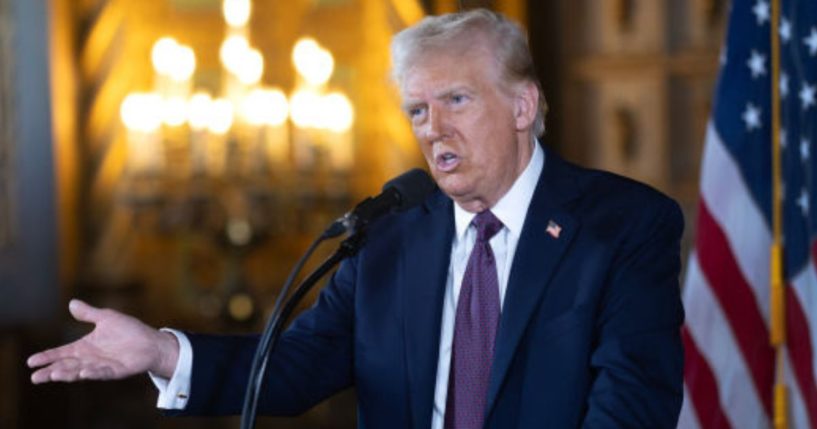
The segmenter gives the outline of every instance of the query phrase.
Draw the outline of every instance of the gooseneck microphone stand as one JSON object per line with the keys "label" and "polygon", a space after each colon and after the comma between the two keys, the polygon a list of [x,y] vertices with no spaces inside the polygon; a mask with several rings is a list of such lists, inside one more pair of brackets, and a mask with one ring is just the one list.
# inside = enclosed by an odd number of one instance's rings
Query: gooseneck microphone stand
{"label": "gooseneck microphone stand", "polygon": [[[353,210],[331,224],[310,246],[294,267],[277,298],[271,315],[259,340],[250,371],[242,410],[241,429],[254,429],[259,395],[262,387],[269,357],[277,342],[286,323],[297,305],[318,281],[344,259],[356,254],[364,244],[367,227],[372,220],[389,213],[406,209],[422,202],[437,187],[427,174],[418,168],[408,171],[386,183],[380,195],[367,198],[356,206]],[[300,283],[291,297],[287,297],[292,286],[306,261],[323,241],[337,237],[348,232],[348,236],[341,243],[337,250]]]}
{"label": "gooseneck microphone stand", "polygon": [[277,299],[270,317],[260,338],[253,361],[248,381],[242,410],[241,423],[241,429],[253,429],[255,425],[259,395],[264,381],[264,377],[270,354],[274,348],[283,330],[285,324],[298,304],[317,282],[345,258],[355,255],[363,245],[365,238],[365,223],[354,229],[350,235],[342,241],[338,249],[300,283],[290,298],[286,299],[290,289],[305,263],[315,250],[319,244],[328,239],[336,237],[346,231],[346,227],[340,219],[335,222],[314,241],[297,263],[289,275]]}

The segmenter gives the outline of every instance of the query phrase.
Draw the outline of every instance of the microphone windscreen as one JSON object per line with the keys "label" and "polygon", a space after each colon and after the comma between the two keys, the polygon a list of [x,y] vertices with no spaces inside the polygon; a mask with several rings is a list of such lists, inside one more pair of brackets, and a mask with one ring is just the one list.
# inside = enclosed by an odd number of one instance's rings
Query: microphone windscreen
{"label": "microphone windscreen", "polygon": [[400,195],[400,202],[396,209],[399,211],[403,211],[421,203],[436,189],[436,184],[424,170],[416,168],[404,173],[387,182],[383,187],[383,191],[393,188]]}

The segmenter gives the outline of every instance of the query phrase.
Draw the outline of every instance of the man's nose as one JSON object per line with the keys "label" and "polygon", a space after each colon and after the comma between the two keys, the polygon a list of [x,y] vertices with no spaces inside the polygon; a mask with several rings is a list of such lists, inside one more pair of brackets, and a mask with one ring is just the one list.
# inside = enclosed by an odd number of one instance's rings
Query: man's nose
{"label": "man's nose", "polygon": [[430,107],[428,111],[428,118],[426,126],[426,138],[432,142],[446,136],[446,122],[444,114],[440,109]]}

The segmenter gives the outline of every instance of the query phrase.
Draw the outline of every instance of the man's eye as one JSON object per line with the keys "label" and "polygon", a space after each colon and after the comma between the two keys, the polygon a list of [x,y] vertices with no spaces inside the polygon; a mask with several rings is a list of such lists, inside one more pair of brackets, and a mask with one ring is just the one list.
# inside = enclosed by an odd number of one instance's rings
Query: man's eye
{"label": "man's eye", "polygon": [[455,94],[451,95],[450,100],[453,104],[460,104],[466,101],[467,99],[468,98],[464,95],[460,94]]}
{"label": "man's eye", "polygon": [[418,117],[419,116],[424,112],[424,108],[418,107],[416,108],[412,108],[408,110],[409,117],[414,118]]}

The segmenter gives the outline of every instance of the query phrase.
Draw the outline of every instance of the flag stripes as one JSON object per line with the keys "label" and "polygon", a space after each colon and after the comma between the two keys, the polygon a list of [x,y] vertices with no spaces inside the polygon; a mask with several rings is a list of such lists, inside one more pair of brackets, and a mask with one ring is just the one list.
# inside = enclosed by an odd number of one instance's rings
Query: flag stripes
{"label": "flag stripes", "polygon": [[[786,418],[789,429],[817,429],[817,362],[814,348],[817,343],[817,188],[813,172],[817,165],[817,151],[810,149],[817,138],[817,0],[778,0],[780,14],[773,17],[771,0],[732,0],[730,20],[721,57],[721,69],[702,158],[700,200],[694,249],[688,260],[683,295],[687,319],[681,335],[685,346],[685,396],[678,427],[683,428],[771,428],[774,417],[774,387],[780,373],[787,388]],[[778,355],[770,343],[770,258],[772,239],[773,194],[779,195],[782,231],[786,342]],[[772,177],[773,140],[780,142],[781,177]],[[780,107],[780,130],[772,130],[772,103]],[[777,36],[780,60],[772,65],[772,34]],[[772,100],[772,88],[778,89],[779,99]],[[780,183],[777,194],[771,191]]]}

